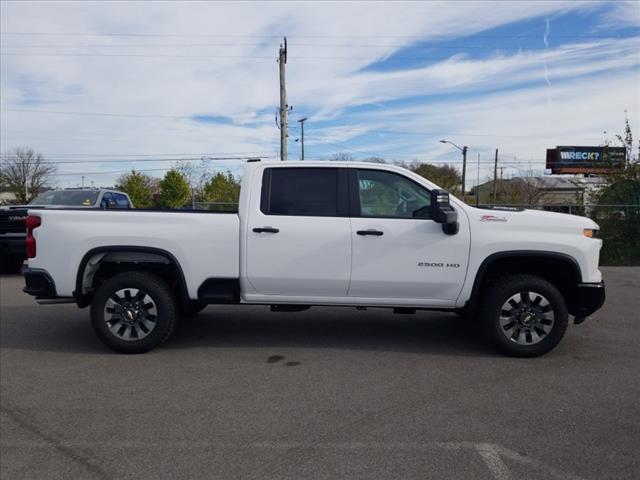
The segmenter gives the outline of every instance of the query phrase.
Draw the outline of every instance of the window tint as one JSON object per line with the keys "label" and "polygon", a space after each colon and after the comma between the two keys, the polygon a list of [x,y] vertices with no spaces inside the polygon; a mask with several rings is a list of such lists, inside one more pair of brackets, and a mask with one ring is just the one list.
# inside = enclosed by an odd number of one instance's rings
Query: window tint
{"label": "window tint", "polygon": [[358,185],[361,217],[382,217],[411,218],[415,217],[415,212],[421,208],[430,206],[430,193],[424,188],[404,176],[390,172],[371,170],[358,170]]}
{"label": "window tint", "polygon": [[337,181],[338,173],[336,168],[273,168],[265,171],[263,182],[263,194],[261,204],[261,211],[266,214],[277,215],[322,216],[337,216],[338,206],[338,191]]}
{"label": "window tint", "polygon": [[116,206],[119,208],[129,208],[130,206],[126,196],[122,194],[116,193],[114,194],[115,198]]}

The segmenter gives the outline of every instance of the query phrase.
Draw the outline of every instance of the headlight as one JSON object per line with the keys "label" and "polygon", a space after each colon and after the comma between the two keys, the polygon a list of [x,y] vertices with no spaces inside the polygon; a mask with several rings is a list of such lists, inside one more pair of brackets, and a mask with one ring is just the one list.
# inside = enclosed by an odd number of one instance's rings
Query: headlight
{"label": "headlight", "polygon": [[584,236],[588,237],[589,238],[597,238],[598,230],[596,229],[590,229],[585,228],[583,231]]}

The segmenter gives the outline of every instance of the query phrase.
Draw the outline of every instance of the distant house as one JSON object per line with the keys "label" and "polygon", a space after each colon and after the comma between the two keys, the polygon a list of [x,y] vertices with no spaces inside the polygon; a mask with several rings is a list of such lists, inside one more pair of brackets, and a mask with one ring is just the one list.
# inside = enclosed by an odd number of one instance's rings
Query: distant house
{"label": "distant house", "polygon": [[[515,177],[497,181],[496,190],[497,195],[496,203],[503,204],[507,203],[514,204],[548,206],[582,206],[595,203],[595,194],[607,185],[607,178],[597,177],[578,177],[558,175],[547,175],[549,176],[525,177]],[[481,204],[493,203],[493,180],[479,185]],[[472,195],[476,195],[476,186],[472,190]]]}

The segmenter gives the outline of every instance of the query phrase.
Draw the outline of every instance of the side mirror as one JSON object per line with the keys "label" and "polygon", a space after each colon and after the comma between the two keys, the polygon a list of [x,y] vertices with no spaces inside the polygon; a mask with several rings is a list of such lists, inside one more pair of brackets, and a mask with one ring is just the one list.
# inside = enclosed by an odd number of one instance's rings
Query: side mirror
{"label": "side mirror", "polygon": [[457,221],[458,217],[457,213],[450,204],[449,193],[444,190],[438,189],[431,190],[431,218],[437,223],[441,223],[444,234],[453,235],[458,233],[459,225]]}

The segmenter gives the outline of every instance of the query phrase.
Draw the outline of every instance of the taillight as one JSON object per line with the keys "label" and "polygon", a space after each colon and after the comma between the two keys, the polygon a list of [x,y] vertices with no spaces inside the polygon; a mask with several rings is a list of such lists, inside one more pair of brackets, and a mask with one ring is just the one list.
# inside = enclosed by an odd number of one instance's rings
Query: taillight
{"label": "taillight", "polygon": [[26,240],[26,250],[27,258],[34,258],[36,255],[36,242],[33,236],[33,230],[41,225],[41,218],[37,216],[28,216],[26,220],[27,233]]}

